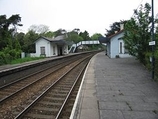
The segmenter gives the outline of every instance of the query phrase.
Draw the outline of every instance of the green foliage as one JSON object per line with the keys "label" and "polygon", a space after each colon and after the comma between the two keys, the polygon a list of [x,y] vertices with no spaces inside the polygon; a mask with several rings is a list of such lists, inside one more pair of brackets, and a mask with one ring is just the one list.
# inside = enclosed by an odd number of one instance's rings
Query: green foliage
{"label": "green foliage", "polygon": [[142,5],[139,10],[135,10],[135,12],[134,17],[129,20],[125,25],[125,33],[123,38],[125,43],[125,48],[128,50],[129,54],[130,54],[136,57],[144,64],[146,64],[145,58],[145,54],[151,50],[151,49],[148,44],[150,40],[150,35],[151,37],[150,31],[151,27],[150,29],[151,20],[150,13],[151,8],[149,4],[147,2],[144,7]]}
{"label": "green foliage", "polygon": [[0,50],[0,65],[4,64],[8,64],[13,60],[18,59],[16,58],[20,58],[21,54],[21,50],[17,49],[19,50],[15,49],[10,49],[9,47],[5,47],[1,52]]}
{"label": "green foliage", "polygon": [[[151,68],[152,65],[150,59],[151,56],[152,58],[152,52],[148,52],[148,54],[147,52],[145,56],[146,64],[145,66],[151,71],[152,67]],[[157,49],[154,53],[155,61],[155,66],[154,70],[155,72],[155,76],[157,76],[158,78],[158,51]]]}
{"label": "green foliage", "polygon": [[[152,31],[151,25],[152,21],[151,14],[151,7],[147,2],[144,6],[144,8],[142,4],[141,7],[139,9],[134,11],[134,17],[129,20],[125,25],[125,33],[123,38],[125,43],[125,48],[128,49],[129,53],[134,56],[138,58],[150,71],[151,69],[151,64],[150,57],[152,57],[153,53],[151,48],[153,47],[149,46],[149,42],[151,41],[151,29]],[[157,45],[158,39],[158,27],[156,27],[155,39],[154,39],[156,42],[154,55],[155,59],[155,75],[158,76],[158,43]],[[157,26],[158,21],[157,19],[154,21],[156,25],[154,26]]]}
{"label": "green foliage", "polygon": [[26,57],[24,58],[19,58],[11,61],[10,64],[17,64],[25,62],[37,60],[45,58],[43,57]]}
{"label": "green foliage", "polygon": [[77,32],[73,31],[70,32],[68,32],[67,35],[68,36],[67,40],[73,42],[73,43],[77,43],[84,40],[83,39],[81,36],[79,36]]}
{"label": "green foliage", "polygon": [[12,15],[11,17],[7,19],[6,15],[1,15],[0,18],[0,50],[1,50],[7,46],[9,41],[7,40],[9,39],[13,39],[13,38],[18,26],[22,26],[22,24],[20,24],[21,20],[21,18],[17,13],[16,15]]}
{"label": "green foliage", "polygon": [[87,40],[91,40],[91,39],[88,32],[86,31],[82,32],[81,33],[80,31],[79,36],[81,36],[85,42]]}
{"label": "green foliage", "polygon": [[0,65],[7,64],[7,60],[6,62],[7,59],[6,54],[4,52],[0,52]]}
{"label": "green foliage", "polygon": [[20,47],[21,47],[21,49],[24,44],[24,39],[25,33],[19,32],[21,33],[17,33],[16,35],[16,39],[19,43]]}
{"label": "green foliage", "polygon": [[103,50],[104,48],[102,44],[94,44],[89,46],[89,50]]}
{"label": "green foliage", "polygon": [[51,38],[55,36],[55,33],[51,31],[49,31],[44,34],[42,35],[49,38]]}
{"label": "green foliage", "polygon": [[0,65],[5,64],[7,64],[11,62],[11,60],[13,60],[20,57],[21,52],[21,48],[20,44],[16,38],[16,31],[18,26],[22,26],[22,24],[20,24],[21,20],[21,18],[17,13],[16,15],[12,15],[11,17],[7,19],[6,15],[1,15],[0,18]]}
{"label": "green foliage", "polygon": [[[158,78],[158,50],[156,50],[155,55],[155,74]],[[157,80],[158,80],[158,79],[157,78]]]}
{"label": "green foliage", "polygon": [[125,20],[123,20],[119,22],[115,22],[111,25],[110,26],[110,30],[106,29],[107,34],[106,32],[105,36],[108,37],[112,35],[115,34],[115,31],[118,31],[116,32],[120,31],[120,24],[126,24],[127,21]]}
{"label": "green foliage", "polygon": [[103,37],[100,33],[96,33],[91,36],[91,40],[98,40],[99,37]]}
{"label": "green foliage", "polygon": [[28,31],[24,37],[24,45],[22,47],[22,51],[27,53],[31,53],[35,52],[35,42],[40,35],[36,33],[33,31]]}
{"label": "green foliage", "polygon": [[58,29],[58,30],[54,32],[54,37],[56,37],[60,35],[62,35],[67,31],[64,29]]}

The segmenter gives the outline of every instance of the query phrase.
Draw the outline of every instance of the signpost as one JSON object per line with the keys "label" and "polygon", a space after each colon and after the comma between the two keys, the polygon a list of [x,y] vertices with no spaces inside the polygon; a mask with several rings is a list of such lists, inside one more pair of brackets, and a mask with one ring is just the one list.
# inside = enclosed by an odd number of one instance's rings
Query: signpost
{"label": "signpost", "polygon": [[154,79],[154,74],[155,64],[154,51],[154,47],[155,43],[154,38],[154,0],[150,1],[152,2],[152,39],[150,43],[149,41],[149,45],[153,46],[152,47],[152,79]]}
{"label": "signpost", "polygon": [[151,41],[150,43],[149,41],[149,46],[151,46],[155,45],[155,41]]}

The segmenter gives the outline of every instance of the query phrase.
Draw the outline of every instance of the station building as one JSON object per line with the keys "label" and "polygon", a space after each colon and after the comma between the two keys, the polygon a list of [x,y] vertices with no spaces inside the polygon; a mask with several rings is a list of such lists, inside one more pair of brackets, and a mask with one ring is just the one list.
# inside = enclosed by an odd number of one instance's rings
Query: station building
{"label": "station building", "polygon": [[61,36],[58,36],[54,38],[49,38],[41,36],[35,41],[35,49],[36,53],[34,53],[34,56],[37,57],[43,56],[46,57],[59,56],[68,54],[68,44],[66,40],[65,41],[65,36],[63,35],[59,35]]}
{"label": "station building", "polygon": [[108,37],[100,38],[99,41],[101,43],[105,43],[107,44],[106,55],[110,57],[111,58],[121,58],[132,57],[129,53],[127,49],[125,48],[125,44],[123,40],[124,32],[125,32],[123,28],[123,26],[121,26],[120,30],[121,28],[121,30],[112,35]]}

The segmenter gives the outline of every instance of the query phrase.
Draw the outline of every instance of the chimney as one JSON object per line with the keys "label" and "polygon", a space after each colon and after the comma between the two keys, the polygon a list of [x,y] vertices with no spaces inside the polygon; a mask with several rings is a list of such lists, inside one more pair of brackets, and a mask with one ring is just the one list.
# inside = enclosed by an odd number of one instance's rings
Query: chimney
{"label": "chimney", "polygon": [[122,23],[120,23],[120,30],[123,30],[124,28],[124,24]]}

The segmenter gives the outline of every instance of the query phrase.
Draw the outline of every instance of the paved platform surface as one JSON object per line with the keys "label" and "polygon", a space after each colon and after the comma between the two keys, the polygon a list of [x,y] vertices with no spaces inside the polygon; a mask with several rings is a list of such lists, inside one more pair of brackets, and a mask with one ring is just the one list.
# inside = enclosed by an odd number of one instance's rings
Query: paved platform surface
{"label": "paved platform surface", "polygon": [[102,52],[94,56],[91,61],[89,66],[84,80],[80,97],[80,102],[78,105],[78,109],[76,118],[79,119],[158,119],[158,83],[151,80],[151,73],[148,72],[143,65],[133,58],[125,58],[111,59]]}

